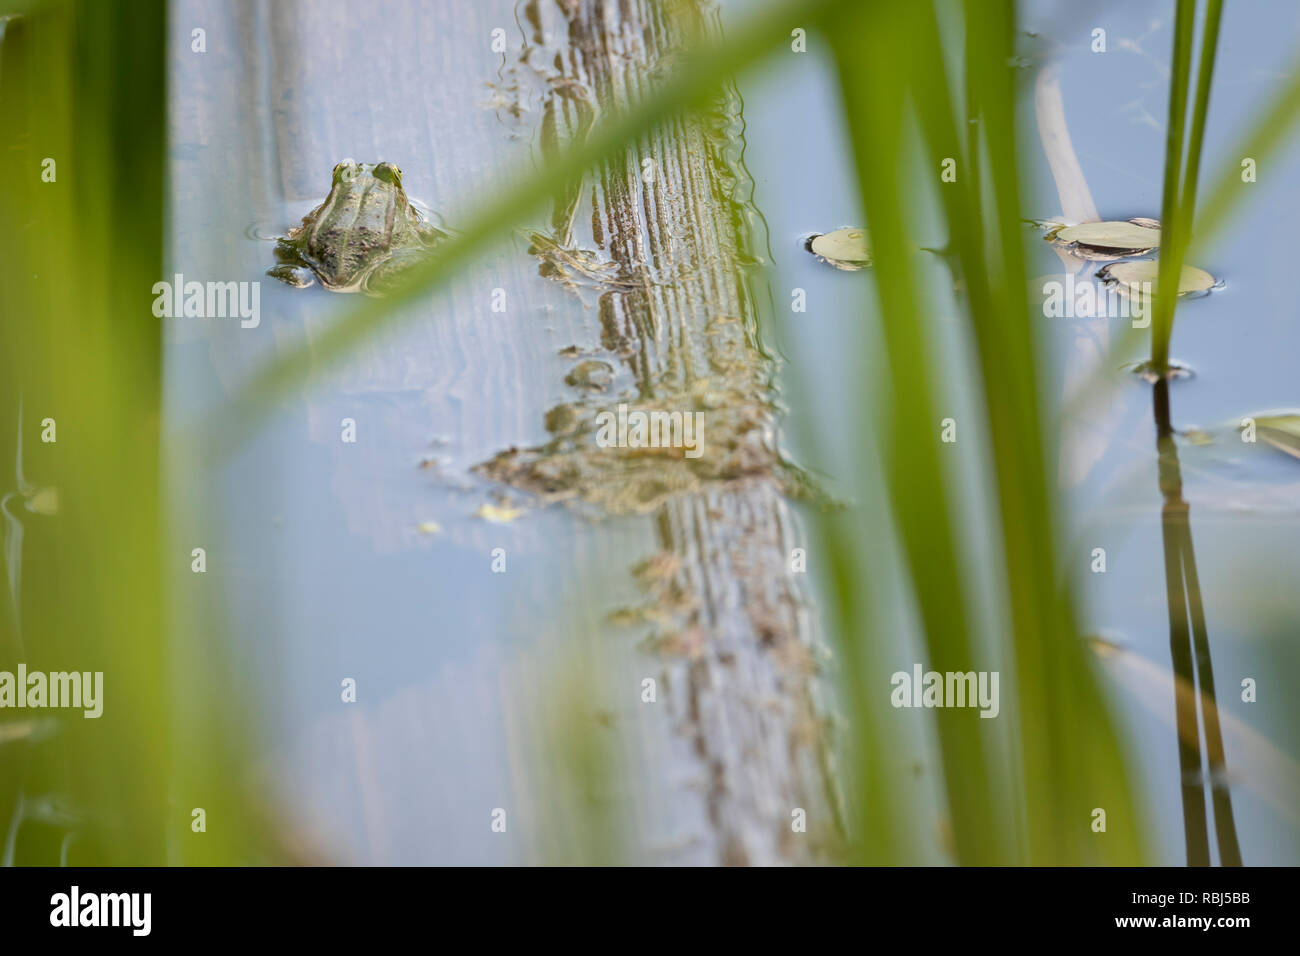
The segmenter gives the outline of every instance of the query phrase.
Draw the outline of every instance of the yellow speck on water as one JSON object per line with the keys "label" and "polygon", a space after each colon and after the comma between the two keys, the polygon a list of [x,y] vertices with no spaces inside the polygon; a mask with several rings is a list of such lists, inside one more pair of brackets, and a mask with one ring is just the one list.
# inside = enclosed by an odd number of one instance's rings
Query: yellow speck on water
{"label": "yellow speck on water", "polygon": [[431,521],[425,521],[418,524],[417,529],[420,533],[430,535],[437,534],[441,531],[441,527],[437,522]]}
{"label": "yellow speck on water", "polygon": [[489,522],[502,524],[512,522],[524,514],[524,510],[513,508],[508,505],[483,504],[475,514]]}

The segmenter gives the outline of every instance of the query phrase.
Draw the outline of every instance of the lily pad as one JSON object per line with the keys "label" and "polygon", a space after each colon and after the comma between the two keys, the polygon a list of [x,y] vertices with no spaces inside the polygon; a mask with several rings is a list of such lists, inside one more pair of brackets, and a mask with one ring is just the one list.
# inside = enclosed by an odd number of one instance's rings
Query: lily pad
{"label": "lily pad", "polygon": [[1059,242],[1074,243],[1105,249],[1118,250],[1139,250],[1148,251],[1160,245],[1161,232],[1157,222],[1147,219],[1081,223],[1059,229],[1049,237]]}
{"label": "lily pad", "polygon": [[838,267],[855,269],[870,265],[872,261],[872,255],[866,230],[861,228],[842,228],[832,232],[815,236],[811,241],[809,247],[812,252]]}
{"label": "lily pad", "polygon": [[[1143,283],[1149,283],[1154,287],[1158,277],[1158,260],[1147,259],[1130,262],[1120,262],[1104,267],[1097,275],[1125,296],[1141,295]],[[1210,274],[1196,267],[1184,265],[1180,274],[1178,292],[1180,296],[1210,291],[1218,281]]]}

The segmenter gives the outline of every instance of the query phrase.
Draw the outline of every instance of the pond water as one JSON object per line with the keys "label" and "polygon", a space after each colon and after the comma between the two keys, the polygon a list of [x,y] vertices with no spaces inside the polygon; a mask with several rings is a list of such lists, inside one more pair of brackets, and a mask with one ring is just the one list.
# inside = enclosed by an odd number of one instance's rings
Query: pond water
{"label": "pond water", "polygon": [[[1230,427],[1247,413],[1297,406],[1297,379],[1290,347],[1296,340],[1296,303],[1287,289],[1293,249],[1288,223],[1298,200],[1288,184],[1300,173],[1300,153],[1292,149],[1270,160],[1270,179],[1242,186],[1256,192],[1228,228],[1195,262],[1225,282],[1222,290],[1179,305],[1172,352],[1197,374],[1170,389],[1175,428],[1217,427],[1214,445],[1181,444],[1184,496],[1189,503],[1221,712],[1257,730],[1282,750],[1262,760],[1226,745],[1236,824],[1246,864],[1296,863],[1296,712],[1286,678],[1300,662],[1295,636],[1300,600],[1286,582],[1295,574],[1300,536],[1300,477],[1294,460],[1264,445],[1243,445]],[[830,270],[802,251],[798,238],[860,221],[833,71],[811,51],[806,57],[776,56],[771,69],[744,79],[746,162],[756,181],[755,201],[770,229],[775,289],[803,288],[816,307],[794,318],[780,342],[800,390],[786,401],[807,407],[822,436],[823,468],[842,475],[854,466],[850,430],[855,414],[843,401],[843,384],[873,373],[858,356],[875,348],[867,323],[875,311],[856,274]],[[1084,16],[1066,4],[1028,3],[1022,22],[1041,37],[1023,41],[1027,55],[1054,48],[1071,139],[1102,219],[1159,218],[1171,23],[1163,4],[1117,4]],[[1114,399],[1101,421],[1065,438],[1087,449],[1088,469],[1067,484],[1069,568],[1085,598],[1085,625],[1169,672],[1169,643],[1151,389],[1134,376],[1116,375],[1109,384]],[[1295,11],[1262,7],[1225,16],[1203,160],[1202,187],[1241,162],[1234,148],[1294,56]],[[1149,681],[1115,696],[1155,829],[1155,859],[1168,864],[1185,863],[1172,690]],[[1042,150],[1034,139],[1027,144],[1026,220],[1059,216],[1062,208]],[[1074,353],[1076,326],[1063,319],[1045,319],[1059,382]],[[1060,273],[1060,262],[1045,242],[1030,274]],[[1239,699],[1245,677],[1273,687],[1252,704]],[[1035,130],[1032,74],[1021,123],[1028,136]],[[1092,29],[1108,31],[1107,53],[1092,52]],[[1106,548],[1107,571],[1092,573],[1092,550]],[[958,394],[952,407],[957,418],[966,407]],[[955,363],[950,372],[960,381],[967,373]],[[914,658],[900,649],[900,666]]]}
{"label": "pond water", "polygon": [[[543,411],[568,398],[562,349],[601,341],[599,309],[539,275],[525,236],[510,237],[434,298],[298,395],[206,485],[180,484],[181,507],[208,512],[209,581],[229,598],[234,664],[261,686],[259,761],[293,817],[337,858],[360,862],[493,863],[537,859],[545,842],[494,840],[487,814],[501,806],[544,828],[541,811],[525,809],[554,769],[539,765],[538,699],[556,691],[552,673],[572,658],[610,676],[593,705],[634,738],[621,744],[641,850],[678,863],[714,859],[705,808],[693,796],[691,746],[670,728],[634,718],[635,699],[608,689],[645,671],[634,640],[608,632],[606,615],[639,599],[626,568],[660,548],[652,516],[588,521],[561,507],[538,508],[500,525],[475,516],[499,491],[469,470],[502,450],[546,441]],[[540,156],[537,113],[546,81],[515,65],[531,30],[523,3],[374,3],[340,21],[304,3],[221,4],[178,0],[172,12],[170,271],[203,278],[263,278],[258,328],[170,326],[167,358],[167,415],[182,425],[226,398],[255,367],[323,330],[352,297],[292,288],[261,276],[273,262],[271,241],[321,199],[339,159],[398,162],[408,191],[457,227],[456,213]],[[762,331],[785,362],[781,382],[790,455],[828,475],[832,489],[853,468],[856,414],[843,401],[844,385],[871,375],[873,302],[869,274],[835,271],[802,249],[808,234],[861,223],[833,74],[814,37],[806,54],[783,53],[737,81],[760,262],[754,268],[782,311],[793,288],[806,290],[809,310]],[[1179,446],[1222,713],[1272,742],[1263,765],[1243,761],[1225,733],[1241,857],[1249,864],[1297,863],[1294,767],[1299,752],[1288,675],[1300,673],[1296,636],[1300,465],[1265,446],[1242,446],[1230,429],[1213,444]],[[1135,377],[1111,375],[1109,406],[1069,434],[1086,462],[1064,478],[1070,569],[1085,599],[1085,623],[1160,669],[1115,697],[1152,823],[1155,860],[1184,863],[1178,756],[1170,692],[1157,678],[1170,667],[1151,389]],[[1198,259],[1225,287],[1179,306],[1173,353],[1197,372],[1170,389],[1174,426],[1220,426],[1253,411],[1300,405],[1293,359],[1297,309],[1287,289],[1300,157],[1294,149],[1261,167],[1252,202]],[[1029,3],[1026,20],[1041,34],[1026,54],[1055,48],[1069,133],[1100,215],[1110,220],[1159,215],[1170,25],[1163,4],[1117,4],[1087,18],[1051,3]],[[1292,57],[1297,13],[1279,4],[1266,16],[1230,8],[1225,16],[1202,181],[1239,162],[1231,147]],[[1037,143],[1027,143],[1026,219],[1060,215],[1060,201]],[[1044,318],[1059,382],[1076,353],[1074,326]],[[970,384],[953,347],[947,360],[958,417]],[[897,625],[900,662],[917,660],[904,614],[883,610]],[[1060,261],[1045,242],[1031,273],[1059,272]],[[906,745],[930,760],[925,732],[903,731]],[[724,26],[756,5],[734,0],[723,5]],[[355,679],[359,703],[340,706],[340,684]],[[1091,29],[1107,29],[1108,53],[1089,50]],[[1258,680],[1258,702],[1240,700],[1241,679]],[[1095,547],[1106,548],[1107,572],[1090,572]],[[206,30],[206,53],[190,51],[194,28]],[[507,54],[490,50],[495,28],[508,36]],[[974,478],[965,490],[976,504],[988,491]],[[504,549],[508,571],[493,572],[493,549]],[[356,422],[356,442],[342,441],[345,418]],[[505,290],[506,312],[492,311],[494,290]],[[1033,102],[1026,101],[1023,130],[1034,130]],[[990,574],[974,567],[973,590]]]}

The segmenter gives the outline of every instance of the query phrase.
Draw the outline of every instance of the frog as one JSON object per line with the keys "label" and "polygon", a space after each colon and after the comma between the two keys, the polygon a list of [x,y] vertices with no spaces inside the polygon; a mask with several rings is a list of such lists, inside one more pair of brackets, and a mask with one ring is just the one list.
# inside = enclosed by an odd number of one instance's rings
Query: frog
{"label": "frog", "polygon": [[296,287],[307,287],[317,280],[329,291],[380,295],[414,265],[418,265],[446,234],[427,221],[403,191],[401,170],[391,162],[359,163],[349,158],[334,165],[330,190],[325,200],[276,243],[276,264],[266,274]]}

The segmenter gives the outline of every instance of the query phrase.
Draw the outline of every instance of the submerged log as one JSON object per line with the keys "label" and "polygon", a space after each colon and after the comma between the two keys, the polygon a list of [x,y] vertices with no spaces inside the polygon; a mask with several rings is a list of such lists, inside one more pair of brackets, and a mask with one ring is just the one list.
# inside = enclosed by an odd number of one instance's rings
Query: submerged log
{"label": "submerged log", "polygon": [[[674,720],[707,770],[706,801],[718,863],[763,864],[814,860],[823,846],[792,834],[791,812],[802,807],[830,839],[835,805],[829,747],[815,691],[819,649],[809,605],[789,562],[800,535],[785,495],[806,489],[801,474],[780,455],[772,388],[776,365],[762,345],[759,317],[763,295],[753,271],[751,183],[739,158],[742,121],[737,91],[727,88],[708,110],[667,124],[598,170],[589,184],[556,197],[551,235],[534,238],[542,272],[598,297],[602,336],[591,352],[623,365],[630,386],[615,396],[598,389],[547,413],[554,439],[541,447],[509,450],[480,465],[479,472],[541,496],[593,505],[604,512],[650,514],[663,551],[636,568],[658,626],[649,646],[662,657]],[[541,132],[548,149],[585,134],[595,113],[626,108],[693,34],[719,29],[705,5],[678,5],[670,18],[660,3],[591,1],[554,7],[534,1],[525,7],[534,45],[520,67],[538,63],[550,85]],[[697,415],[703,424],[699,449],[612,447],[599,426],[612,420],[616,405],[621,423],[630,407],[643,413]],[[546,20],[563,15],[564,29]]]}

